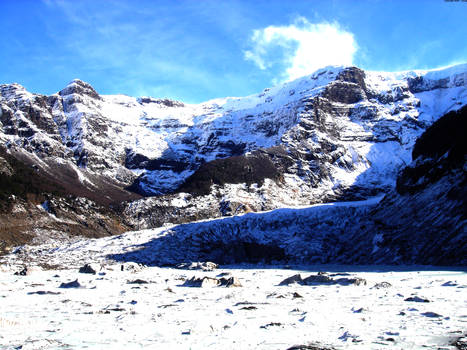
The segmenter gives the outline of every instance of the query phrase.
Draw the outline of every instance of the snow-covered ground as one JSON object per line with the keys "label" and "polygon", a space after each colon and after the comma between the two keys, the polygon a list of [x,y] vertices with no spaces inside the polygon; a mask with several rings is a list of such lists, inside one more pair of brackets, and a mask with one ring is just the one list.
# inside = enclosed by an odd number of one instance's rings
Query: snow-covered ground
{"label": "snow-covered ground", "polygon": [[[456,349],[451,343],[464,334],[467,328],[467,273],[463,271],[409,268],[379,267],[354,267],[336,266],[269,268],[258,266],[232,266],[208,272],[155,267],[140,267],[126,262],[123,272],[120,264],[107,264],[95,275],[78,273],[78,269],[36,270],[25,276],[13,275],[13,270],[3,265],[0,275],[0,348],[5,349],[60,349],[67,348],[118,349],[160,348],[185,349],[287,349],[295,345],[306,344],[336,349]],[[366,280],[366,285],[278,285],[286,278],[300,272],[303,278],[318,271],[346,272]],[[187,287],[182,285],[193,276],[218,276],[229,273],[240,280],[242,287]],[[58,288],[63,284],[77,279],[81,288]],[[413,301],[417,297],[428,302]],[[389,285],[374,286],[388,281]]]}

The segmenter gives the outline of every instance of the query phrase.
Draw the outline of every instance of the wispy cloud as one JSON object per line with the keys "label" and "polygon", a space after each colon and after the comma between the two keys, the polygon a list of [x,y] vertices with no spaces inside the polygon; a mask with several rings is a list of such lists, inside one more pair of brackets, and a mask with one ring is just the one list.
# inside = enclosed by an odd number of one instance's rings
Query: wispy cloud
{"label": "wispy cloud", "polygon": [[354,56],[359,48],[353,34],[341,28],[339,24],[335,22],[310,23],[306,18],[298,17],[294,23],[287,26],[269,26],[265,28],[254,30],[251,39],[252,48],[244,52],[244,58],[251,61],[263,70],[278,67],[282,68],[282,80],[287,81],[309,74],[323,66],[332,65],[353,65]]}

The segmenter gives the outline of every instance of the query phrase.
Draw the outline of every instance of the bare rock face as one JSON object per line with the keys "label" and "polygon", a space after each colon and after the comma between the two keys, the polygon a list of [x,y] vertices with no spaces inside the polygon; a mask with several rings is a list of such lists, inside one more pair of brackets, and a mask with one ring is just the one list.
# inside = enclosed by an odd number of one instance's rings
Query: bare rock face
{"label": "bare rock face", "polygon": [[[91,85],[78,79],[74,79],[69,85],[59,92],[59,96],[64,96],[75,95],[75,97],[80,96],[88,96],[92,98],[93,99],[101,99],[101,98]],[[79,99],[73,101],[78,101]]]}

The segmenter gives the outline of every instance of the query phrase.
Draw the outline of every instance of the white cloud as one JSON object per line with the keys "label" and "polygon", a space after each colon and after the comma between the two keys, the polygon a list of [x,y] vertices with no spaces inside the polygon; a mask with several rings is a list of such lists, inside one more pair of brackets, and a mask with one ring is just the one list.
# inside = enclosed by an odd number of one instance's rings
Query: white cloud
{"label": "white cloud", "polygon": [[338,23],[310,23],[306,18],[300,17],[293,24],[286,26],[271,26],[261,29],[255,30],[251,36],[252,48],[244,52],[244,58],[253,62],[262,70],[279,66],[283,68],[282,75],[283,80],[289,81],[311,73],[322,67],[330,65],[352,65],[354,56],[358,48],[357,44],[352,33],[342,29]]}

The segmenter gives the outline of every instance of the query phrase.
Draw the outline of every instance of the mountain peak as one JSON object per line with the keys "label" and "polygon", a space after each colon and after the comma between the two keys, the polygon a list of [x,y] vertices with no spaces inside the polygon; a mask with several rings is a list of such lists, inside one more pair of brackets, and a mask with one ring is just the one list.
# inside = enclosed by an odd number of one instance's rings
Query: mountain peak
{"label": "mountain peak", "polygon": [[86,95],[96,99],[102,99],[99,95],[95,90],[90,84],[79,79],[74,79],[63,89],[59,92],[59,96],[64,96],[74,94]]}

